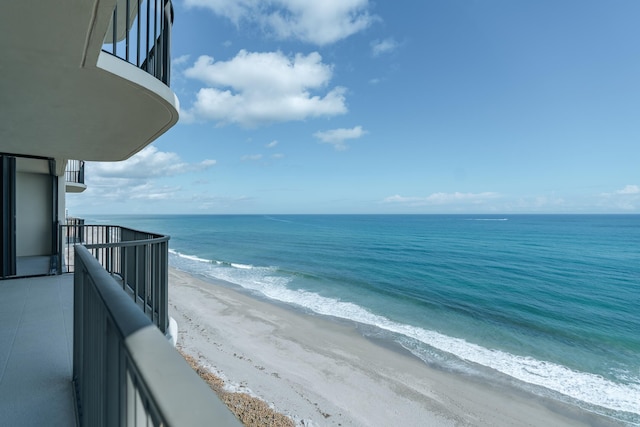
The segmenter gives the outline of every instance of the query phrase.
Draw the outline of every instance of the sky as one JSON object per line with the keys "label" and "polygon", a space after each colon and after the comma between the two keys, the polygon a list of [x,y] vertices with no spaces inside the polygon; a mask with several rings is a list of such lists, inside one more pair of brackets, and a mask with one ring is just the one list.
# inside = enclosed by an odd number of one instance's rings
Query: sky
{"label": "sky", "polygon": [[595,1],[589,0],[423,0],[417,1],[359,0],[174,0],[171,86],[181,102],[179,123],[134,157],[120,163],[86,163],[86,192],[66,197],[69,215],[104,214],[392,214],[467,213],[490,214],[543,213],[640,213],[640,3],[636,0]]}

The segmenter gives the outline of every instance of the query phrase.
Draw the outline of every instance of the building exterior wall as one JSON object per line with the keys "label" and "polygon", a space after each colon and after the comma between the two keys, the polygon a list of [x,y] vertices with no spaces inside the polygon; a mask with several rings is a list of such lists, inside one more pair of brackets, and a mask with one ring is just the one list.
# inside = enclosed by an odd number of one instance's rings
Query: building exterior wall
{"label": "building exterior wall", "polygon": [[28,256],[51,255],[52,233],[53,204],[51,176],[43,174],[18,172],[16,176],[16,253],[17,257]]}
{"label": "building exterior wall", "polygon": [[58,221],[64,224],[66,219],[66,184],[65,175],[63,174],[60,176],[58,176],[58,183],[57,187],[58,197],[58,213],[57,215]]}

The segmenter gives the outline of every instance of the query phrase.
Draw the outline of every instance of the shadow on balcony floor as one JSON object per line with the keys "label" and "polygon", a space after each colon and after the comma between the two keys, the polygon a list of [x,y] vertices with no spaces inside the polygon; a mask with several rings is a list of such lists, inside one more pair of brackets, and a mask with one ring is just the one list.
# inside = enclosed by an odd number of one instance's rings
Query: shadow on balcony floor
{"label": "shadow on balcony floor", "polygon": [[0,281],[0,421],[4,425],[39,426],[75,426],[74,400],[72,387],[73,285],[73,275],[53,276]]}

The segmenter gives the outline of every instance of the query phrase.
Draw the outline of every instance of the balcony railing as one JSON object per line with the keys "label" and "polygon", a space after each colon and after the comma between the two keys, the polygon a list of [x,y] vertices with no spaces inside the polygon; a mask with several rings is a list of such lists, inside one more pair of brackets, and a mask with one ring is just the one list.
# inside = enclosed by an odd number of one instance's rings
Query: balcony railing
{"label": "balcony railing", "polygon": [[84,177],[85,169],[85,162],[80,160],[68,160],[67,165],[65,170],[65,174],[66,182],[71,183],[84,184],[85,176]]}
{"label": "balcony railing", "polygon": [[97,261],[116,281],[146,315],[163,333],[167,332],[169,322],[168,309],[168,246],[169,236],[143,232],[123,227],[110,225],[85,225],[83,220],[73,218],[60,228],[61,243],[59,264],[63,273],[76,271],[75,245],[83,245]]}
{"label": "balcony railing", "polygon": [[[80,245],[75,245],[74,298],[73,379],[76,391],[79,426],[182,426],[215,425],[240,427],[240,423],[187,364],[144,314],[120,288],[114,279],[88,249]],[[107,236],[117,228],[105,229]]]}
{"label": "balcony railing", "polygon": [[170,81],[170,68],[171,62],[170,53],[171,31],[173,20],[173,7],[170,0],[119,0],[113,14],[112,21],[105,39],[104,51],[120,58],[146,71],[160,80],[169,87]]}

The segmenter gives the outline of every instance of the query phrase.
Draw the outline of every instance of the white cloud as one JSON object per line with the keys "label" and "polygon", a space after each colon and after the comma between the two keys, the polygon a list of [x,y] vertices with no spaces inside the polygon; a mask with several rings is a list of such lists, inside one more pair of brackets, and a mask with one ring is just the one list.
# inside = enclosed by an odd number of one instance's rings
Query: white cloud
{"label": "white cloud", "polygon": [[172,59],[171,64],[174,66],[181,65],[185,63],[189,60],[190,56],[191,55],[186,54]]}
{"label": "white cloud", "polygon": [[367,13],[368,0],[327,0],[317,1],[279,0],[284,9],[272,13],[263,20],[275,33],[279,38],[294,38],[319,45],[330,44],[363,30],[370,26],[377,19]]}
{"label": "white cloud", "polygon": [[133,190],[130,195],[131,199],[146,200],[169,200],[175,197],[180,192],[181,188],[177,186],[157,186],[150,182],[133,188]]}
{"label": "white cloud", "polygon": [[393,38],[388,38],[383,40],[375,40],[371,42],[372,56],[376,57],[386,53],[390,53],[394,51],[399,45]]}
{"label": "white cloud", "polygon": [[246,155],[241,158],[241,160],[246,161],[250,160],[251,161],[255,161],[259,160],[264,156],[261,154],[254,154],[252,155]]}
{"label": "white cloud", "polygon": [[332,66],[322,63],[322,57],[316,51],[307,55],[300,54],[290,57],[280,52],[254,53],[242,50],[230,61],[215,61],[211,56],[201,56],[192,67],[184,71],[187,77],[200,80],[209,86],[199,90],[192,109],[181,113],[185,119],[210,120],[220,123],[237,123],[245,126],[305,119],[310,117],[331,116],[347,113],[344,96],[346,89],[341,87],[325,91],[333,73]]}
{"label": "white cloud", "polygon": [[623,188],[610,193],[601,193],[600,198],[599,205],[604,207],[608,210],[617,210],[630,212],[640,210],[640,186],[636,185],[627,185]]}
{"label": "white cloud", "polygon": [[205,169],[216,164],[216,160],[206,159],[199,163],[190,164],[182,161],[177,153],[160,151],[154,146],[148,146],[127,160],[119,162],[91,162],[91,177],[102,178],[148,179],[153,177],[170,176],[193,171]]}
{"label": "white cloud", "polygon": [[326,45],[341,40],[367,28],[379,19],[369,13],[369,0],[326,0],[316,1],[294,0],[185,0],[186,6],[208,8],[218,15],[228,18],[237,25],[243,22],[253,25],[259,25],[268,33],[282,39],[295,39],[319,45]]}
{"label": "white cloud", "polygon": [[382,202],[385,203],[413,203],[424,200],[424,198],[414,197],[407,197],[396,194],[397,195],[390,196],[385,198]]}
{"label": "white cloud", "polygon": [[278,145],[278,141],[276,140],[271,141],[270,143],[266,144],[266,147],[269,148],[273,148],[277,146]]}
{"label": "white cloud", "polygon": [[85,193],[88,197],[97,196],[108,200],[121,199],[148,199],[153,200],[169,198],[176,193],[180,191],[180,187],[172,186],[159,186],[153,181],[157,179],[197,171],[205,170],[216,164],[215,160],[207,159],[197,163],[188,163],[183,161],[177,153],[160,151],[154,146],[148,146],[127,160],[119,162],[87,162],[87,189]]}
{"label": "white cloud", "polygon": [[617,194],[624,194],[633,195],[640,194],[640,186],[636,185],[627,185],[622,189],[615,192]]}
{"label": "white cloud", "polygon": [[344,140],[357,139],[368,133],[360,126],[356,126],[350,129],[342,128],[325,131],[321,131],[314,133],[314,136],[319,139],[324,143],[332,144],[336,150],[342,151],[348,148]]}
{"label": "white cloud", "polygon": [[276,159],[280,159],[285,157],[284,154],[280,153],[276,153],[271,156],[271,158]]}
{"label": "white cloud", "polygon": [[410,206],[438,206],[465,203],[464,204],[480,205],[490,200],[494,200],[501,197],[498,193],[493,192],[471,193],[465,193],[457,192],[451,193],[437,192],[425,197],[408,197],[397,195],[390,196],[381,201],[384,203],[391,203],[402,204]]}

